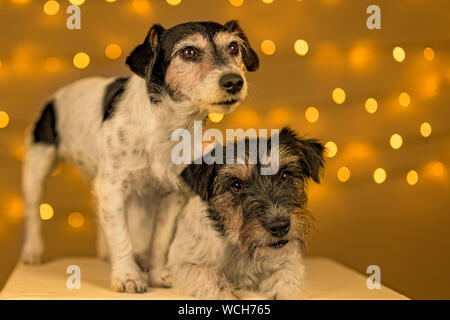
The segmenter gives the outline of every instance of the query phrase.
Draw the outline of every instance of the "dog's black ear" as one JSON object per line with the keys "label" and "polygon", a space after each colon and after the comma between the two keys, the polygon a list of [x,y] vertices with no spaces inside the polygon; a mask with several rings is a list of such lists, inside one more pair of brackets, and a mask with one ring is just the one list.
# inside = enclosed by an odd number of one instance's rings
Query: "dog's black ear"
{"label": "dog's black ear", "polygon": [[190,186],[192,190],[198,194],[204,201],[208,200],[210,195],[215,174],[215,164],[209,164],[204,163],[200,164],[191,164],[185,168],[181,174],[182,179]]}
{"label": "dog's black ear", "polygon": [[324,145],[315,139],[305,139],[298,137],[296,133],[291,129],[286,127],[281,130],[279,137],[280,147],[284,146],[298,154],[301,164],[305,171],[306,176],[312,179],[316,182],[320,184],[320,173],[324,166],[325,159],[324,158],[324,153],[325,149]]}
{"label": "dog's black ear", "polygon": [[161,25],[155,23],[150,29],[143,43],[137,46],[126,59],[126,63],[134,73],[144,78],[151,78],[151,71],[156,60],[159,48],[161,37],[165,30]]}
{"label": "dog's black ear", "polygon": [[224,26],[226,30],[230,32],[235,33],[243,40],[244,47],[242,53],[243,61],[248,71],[256,71],[259,67],[259,59],[255,51],[251,47],[247,37],[239,24],[235,19],[230,21],[226,22]]}

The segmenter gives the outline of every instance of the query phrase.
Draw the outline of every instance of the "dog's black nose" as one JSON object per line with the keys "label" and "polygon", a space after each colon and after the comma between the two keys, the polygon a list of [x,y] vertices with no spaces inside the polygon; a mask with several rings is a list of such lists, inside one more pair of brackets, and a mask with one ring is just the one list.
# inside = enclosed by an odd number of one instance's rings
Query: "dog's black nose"
{"label": "dog's black nose", "polygon": [[279,220],[274,222],[269,225],[269,230],[272,235],[276,237],[280,238],[287,234],[289,232],[290,228],[290,221],[288,220]]}
{"label": "dog's black nose", "polygon": [[234,73],[230,73],[222,76],[219,81],[221,87],[226,91],[231,94],[234,94],[238,92],[242,89],[244,83],[243,78],[238,74]]}

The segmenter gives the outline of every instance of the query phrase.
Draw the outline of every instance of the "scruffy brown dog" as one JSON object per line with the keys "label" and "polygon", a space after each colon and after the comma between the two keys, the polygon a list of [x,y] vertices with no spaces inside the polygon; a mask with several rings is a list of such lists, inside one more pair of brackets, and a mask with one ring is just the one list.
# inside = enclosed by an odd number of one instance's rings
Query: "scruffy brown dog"
{"label": "scruffy brown dog", "polygon": [[[291,129],[285,128],[279,133],[279,170],[273,175],[261,175],[260,170],[262,165],[260,161],[255,164],[213,164],[192,164],[183,171],[182,177],[197,195],[191,197],[178,221],[176,234],[170,249],[168,264],[173,280],[173,286],[185,293],[204,299],[235,299],[238,289],[257,291],[269,299],[296,299],[302,296],[304,268],[302,261],[301,250],[304,246],[311,227],[311,217],[306,208],[307,199],[306,188],[309,178],[319,183],[319,174],[324,164],[324,146],[316,140],[299,138]],[[272,137],[267,144],[274,149]],[[257,146],[264,145],[259,138]],[[244,158],[249,159],[249,151]]]}

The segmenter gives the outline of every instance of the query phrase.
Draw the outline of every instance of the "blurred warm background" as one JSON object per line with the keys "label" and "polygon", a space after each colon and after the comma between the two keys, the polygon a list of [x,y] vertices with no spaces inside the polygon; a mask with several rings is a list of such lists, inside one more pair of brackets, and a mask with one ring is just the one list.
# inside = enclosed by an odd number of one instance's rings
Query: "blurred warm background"
{"label": "blurred warm background", "polygon": [[[450,298],[450,203],[449,199],[450,117],[450,3],[446,0],[191,0],[61,0],[57,1],[19,0],[0,0],[0,289],[17,261],[22,235],[22,206],[20,194],[20,172],[24,132],[52,91],[78,78],[94,75],[128,75],[129,71],[124,63],[125,57],[145,36],[150,25],[157,22],[167,27],[190,20],[212,20],[220,22],[238,18],[261,59],[261,70],[248,76],[251,85],[249,99],[233,114],[216,120],[219,128],[278,128],[287,124],[304,134],[322,139],[328,146],[329,158],[322,186],[311,186],[310,209],[317,217],[316,230],[309,254],[329,256],[363,273],[370,264],[380,265],[382,283],[412,298]],[[94,255],[95,224],[89,182],[66,163],[53,172],[41,208],[48,259],[63,256]],[[81,30],[67,30],[66,25],[68,2],[81,5]],[[381,7],[382,30],[368,30],[366,8],[373,3]]]}

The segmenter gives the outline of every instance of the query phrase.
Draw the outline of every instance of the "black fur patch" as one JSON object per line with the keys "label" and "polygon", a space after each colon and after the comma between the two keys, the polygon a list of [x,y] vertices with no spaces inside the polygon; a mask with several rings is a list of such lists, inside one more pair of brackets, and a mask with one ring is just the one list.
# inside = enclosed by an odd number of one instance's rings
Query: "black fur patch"
{"label": "black fur patch", "polygon": [[[217,169],[223,165],[217,164],[213,164],[209,165],[205,163],[200,164],[191,164],[185,168],[181,174],[182,179],[190,186],[193,191],[201,197],[203,201],[208,201],[210,196],[212,192],[213,183]],[[214,229],[220,233],[218,234],[224,235],[225,231],[225,227],[222,220],[221,216],[215,210],[209,209],[207,212],[207,216],[213,223]]]}
{"label": "black fur patch", "polygon": [[224,224],[222,219],[217,211],[210,209],[208,209],[207,214],[207,216],[212,222],[213,227],[220,235],[224,236],[226,232]]}
{"label": "black fur patch", "polygon": [[311,178],[314,182],[320,183],[320,172],[324,165],[324,154],[325,148],[323,144],[319,141],[315,139],[304,139],[299,137],[294,131],[287,127],[286,127],[281,130],[279,138],[280,138],[280,145],[285,145],[289,147],[294,154],[300,155],[300,161],[302,165],[304,173],[307,177]]}
{"label": "black fur patch", "polygon": [[115,110],[116,103],[117,103],[123,94],[125,85],[129,78],[122,77],[124,78],[118,78],[111,83],[106,87],[105,92],[103,99],[103,121],[105,121],[112,117]]}
{"label": "black fur patch", "polygon": [[39,120],[35,125],[33,133],[35,142],[50,144],[57,146],[58,144],[58,136],[56,130],[56,118],[54,106],[54,101],[52,100],[46,105],[43,111]]}
{"label": "black fur patch", "polygon": [[191,164],[185,168],[181,174],[182,179],[204,200],[207,201],[211,192],[212,184],[215,176],[216,168],[217,164],[213,164],[209,165],[205,163],[200,164]]}

